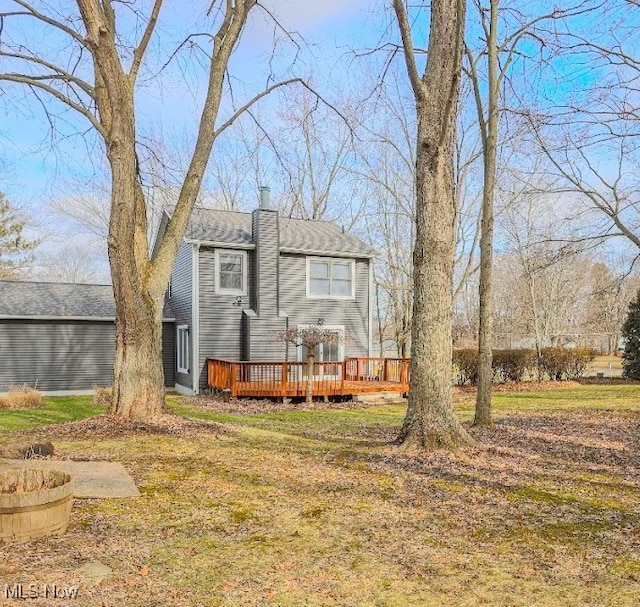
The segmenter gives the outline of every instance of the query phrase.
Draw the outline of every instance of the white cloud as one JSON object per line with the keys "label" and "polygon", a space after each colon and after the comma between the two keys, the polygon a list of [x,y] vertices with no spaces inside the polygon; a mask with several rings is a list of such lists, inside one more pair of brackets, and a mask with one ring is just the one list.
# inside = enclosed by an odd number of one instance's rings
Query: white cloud
{"label": "white cloud", "polygon": [[312,31],[335,19],[355,15],[364,5],[369,4],[371,0],[352,0],[348,2],[344,0],[270,0],[268,5],[285,28],[298,31],[302,34]]}

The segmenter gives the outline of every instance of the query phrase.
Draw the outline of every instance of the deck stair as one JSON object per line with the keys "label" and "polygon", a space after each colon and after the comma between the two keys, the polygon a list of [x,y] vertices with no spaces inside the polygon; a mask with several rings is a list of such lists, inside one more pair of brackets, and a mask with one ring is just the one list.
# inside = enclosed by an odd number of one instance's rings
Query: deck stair
{"label": "deck stair", "polygon": [[396,404],[404,404],[408,401],[399,392],[373,392],[371,393],[365,393],[354,395],[354,400],[364,403],[373,405]]}

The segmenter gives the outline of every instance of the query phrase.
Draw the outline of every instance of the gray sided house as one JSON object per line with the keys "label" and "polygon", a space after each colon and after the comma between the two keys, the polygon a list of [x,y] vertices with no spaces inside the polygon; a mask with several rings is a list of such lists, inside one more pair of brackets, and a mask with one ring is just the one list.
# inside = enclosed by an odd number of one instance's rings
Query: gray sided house
{"label": "gray sided house", "polygon": [[[336,331],[341,337],[339,344],[321,345],[317,353],[319,360],[342,360],[346,357],[369,356],[371,351],[372,321],[372,259],[377,251],[333,223],[285,218],[269,207],[268,192],[263,191],[260,207],[251,213],[195,209],[184,240],[179,249],[170,284],[169,301],[176,320],[176,389],[184,393],[198,393],[206,387],[206,358],[213,358],[242,361],[285,361],[304,360],[302,349],[277,339],[278,333],[286,329],[313,326]],[[164,232],[169,216],[165,214],[159,228],[159,236]]]}
{"label": "gray sided house", "polygon": [[[0,391],[5,391],[10,385],[27,384],[45,392],[74,392],[88,390],[95,386],[108,386],[112,383],[115,354],[115,304],[111,285],[68,284],[0,281]],[[166,386],[174,387],[175,357],[174,343],[175,333],[172,313],[168,306],[164,309],[163,357]]]}

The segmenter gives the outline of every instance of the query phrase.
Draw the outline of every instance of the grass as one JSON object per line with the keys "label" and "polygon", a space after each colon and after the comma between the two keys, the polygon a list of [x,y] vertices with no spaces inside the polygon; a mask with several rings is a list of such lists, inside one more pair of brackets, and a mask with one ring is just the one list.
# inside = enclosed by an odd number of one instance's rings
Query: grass
{"label": "grass", "polygon": [[[640,486],[637,439],[640,422],[640,386],[593,386],[533,393],[502,394],[495,397],[496,429],[474,433],[478,445],[466,453],[407,453],[387,444],[403,421],[403,406],[236,415],[210,413],[173,396],[169,406],[179,414],[226,423],[229,432],[221,435],[139,436],[128,438],[55,440],[58,451],[68,456],[122,460],[141,490],[141,498],[125,500],[76,500],[66,536],[30,542],[21,550],[0,546],[0,582],[81,583],[76,605],[303,606],[503,605],[508,606],[637,606],[640,596]],[[0,427],[8,438],[37,425],[77,419],[100,412],[87,398],[49,399],[41,410],[0,412]],[[99,560],[114,571],[99,583],[82,578],[81,566]],[[470,417],[470,402],[458,406],[462,418]]]}
{"label": "grass", "polygon": [[45,407],[34,409],[6,410],[0,410],[0,431],[5,431],[25,430],[43,425],[60,423],[79,420],[105,412],[105,407],[94,405],[91,396],[74,397],[69,395],[68,397],[45,397]]}

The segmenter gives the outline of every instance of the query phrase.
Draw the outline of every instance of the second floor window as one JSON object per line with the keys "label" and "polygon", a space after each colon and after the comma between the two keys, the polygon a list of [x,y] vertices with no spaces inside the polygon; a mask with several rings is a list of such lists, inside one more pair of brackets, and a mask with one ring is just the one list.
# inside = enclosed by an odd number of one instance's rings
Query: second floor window
{"label": "second floor window", "polygon": [[246,254],[243,252],[229,252],[218,250],[216,260],[218,281],[217,282],[217,290],[219,293],[228,294],[242,295],[246,293]]}
{"label": "second floor window", "polygon": [[346,298],[353,298],[354,294],[353,286],[354,280],[354,261],[350,260],[323,258],[316,258],[308,260],[308,296],[313,297]]}

